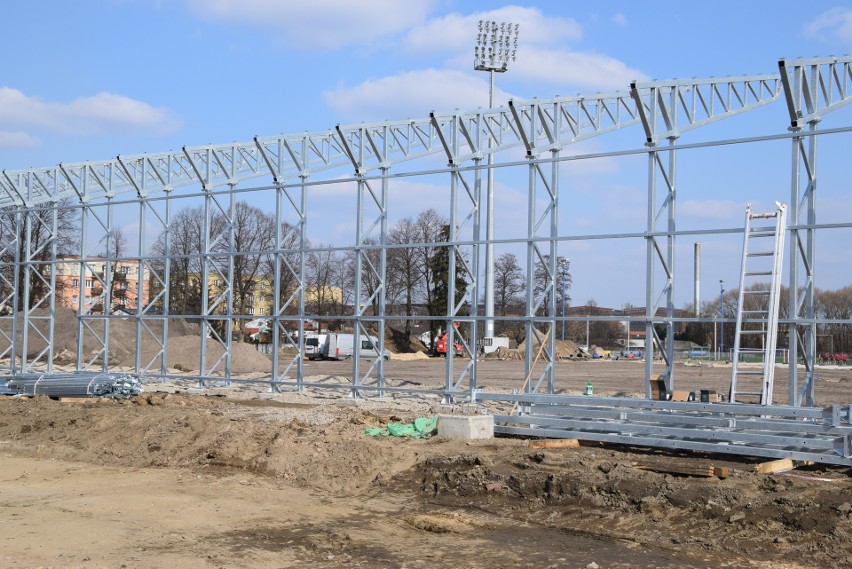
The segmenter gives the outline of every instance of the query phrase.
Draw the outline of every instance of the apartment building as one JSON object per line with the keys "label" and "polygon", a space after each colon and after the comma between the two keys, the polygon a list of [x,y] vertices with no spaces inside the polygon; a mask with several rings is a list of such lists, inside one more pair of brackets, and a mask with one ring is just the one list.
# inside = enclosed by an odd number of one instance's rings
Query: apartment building
{"label": "apartment building", "polygon": [[[77,310],[82,298],[82,311],[103,314],[106,296],[110,297],[109,313],[136,312],[138,305],[140,278],[142,286],[142,305],[147,304],[149,297],[149,270],[140,271],[140,261],[126,260],[107,262],[105,258],[87,258],[84,265],[78,257],[62,257],[56,264],[56,299],[58,304]],[[109,286],[111,290],[105,290],[105,286]]]}

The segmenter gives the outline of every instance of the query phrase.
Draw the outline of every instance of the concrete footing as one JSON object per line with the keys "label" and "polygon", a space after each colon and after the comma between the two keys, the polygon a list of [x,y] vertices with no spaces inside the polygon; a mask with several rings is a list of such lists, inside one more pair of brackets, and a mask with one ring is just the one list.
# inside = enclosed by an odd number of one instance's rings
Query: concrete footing
{"label": "concrete footing", "polygon": [[438,423],[438,436],[454,439],[470,440],[481,439],[489,439],[494,437],[494,420],[493,415],[488,415],[478,414],[474,415],[448,414],[439,414]]}

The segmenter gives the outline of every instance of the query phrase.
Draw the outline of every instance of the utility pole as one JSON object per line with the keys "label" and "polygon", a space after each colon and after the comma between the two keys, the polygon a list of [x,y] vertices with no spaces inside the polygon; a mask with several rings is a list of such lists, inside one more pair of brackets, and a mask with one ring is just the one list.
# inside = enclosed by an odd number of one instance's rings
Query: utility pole
{"label": "utility pole", "polygon": [[[474,69],[478,71],[487,71],[489,75],[489,109],[493,108],[494,82],[494,73],[507,72],[509,60],[515,61],[517,48],[519,25],[505,22],[499,24],[495,21],[480,20],[475,51]],[[494,205],[493,156],[491,152],[491,138],[489,137],[487,162],[488,166],[487,172],[486,207],[485,298],[485,323],[484,338],[494,338],[494,253],[493,249],[494,229]]]}
{"label": "utility pole", "polygon": [[724,280],[720,280],[720,304],[719,308],[720,326],[720,335],[719,342],[720,358],[724,357],[724,330],[723,311],[724,285]]}

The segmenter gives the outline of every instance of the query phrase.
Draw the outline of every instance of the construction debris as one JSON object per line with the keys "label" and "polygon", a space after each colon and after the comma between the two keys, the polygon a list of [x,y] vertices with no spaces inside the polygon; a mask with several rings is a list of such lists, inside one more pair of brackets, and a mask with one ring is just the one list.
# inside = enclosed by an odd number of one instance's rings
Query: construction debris
{"label": "construction debris", "polygon": [[127,374],[109,373],[69,373],[65,374],[23,374],[4,377],[0,382],[6,380],[4,384],[0,383],[0,393],[8,395],[30,397],[39,395],[46,396],[56,399],[63,398],[101,398],[124,399],[140,394],[143,389],[141,381],[137,378]]}

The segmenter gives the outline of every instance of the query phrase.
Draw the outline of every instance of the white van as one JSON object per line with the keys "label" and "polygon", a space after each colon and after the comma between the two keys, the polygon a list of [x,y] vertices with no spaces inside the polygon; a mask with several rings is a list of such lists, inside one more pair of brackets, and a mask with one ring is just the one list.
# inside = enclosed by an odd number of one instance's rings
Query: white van
{"label": "white van", "polygon": [[[328,333],[322,348],[321,358],[327,359],[339,360],[349,358],[354,355],[354,334],[334,333]],[[360,343],[359,358],[375,358],[379,357],[378,346],[378,338],[374,336],[360,335],[359,337]],[[391,353],[385,349],[381,355],[386,360],[391,359]]]}
{"label": "white van", "polygon": [[305,336],[304,345],[304,352],[306,357],[310,360],[322,359],[322,348],[326,340],[327,334],[313,334]]}

